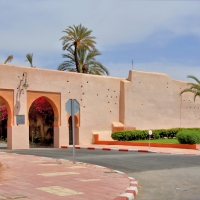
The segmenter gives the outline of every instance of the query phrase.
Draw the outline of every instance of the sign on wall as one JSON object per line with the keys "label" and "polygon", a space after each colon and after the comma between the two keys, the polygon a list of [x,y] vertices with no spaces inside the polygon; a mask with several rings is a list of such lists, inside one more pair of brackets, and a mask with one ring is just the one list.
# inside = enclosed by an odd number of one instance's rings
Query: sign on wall
{"label": "sign on wall", "polygon": [[25,115],[16,115],[16,124],[25,124]]}

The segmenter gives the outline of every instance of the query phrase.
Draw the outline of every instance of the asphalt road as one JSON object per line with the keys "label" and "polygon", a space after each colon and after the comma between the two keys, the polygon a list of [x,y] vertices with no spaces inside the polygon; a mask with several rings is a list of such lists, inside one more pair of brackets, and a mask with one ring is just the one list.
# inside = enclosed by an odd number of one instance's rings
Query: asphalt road
{"label": "asphalt road", "polygon": [[[148,153],[128,152],[110,151],[94,150],[76,149],[76,160],[82,162],[90,163],[100,165],[114,169],[124,172],[130,176],[135,178],[139,184],[139,194],[137,198],[139,200],[200,200],[200,156],[172,155],[166,154]],[[72,149],[63,149],[45,148],[25,150],[15,150],[11,151],[1,148],[0,147],[0,151],[6,151],[13,152],[21,154],[25,154],[42,156],[55,158],[72,160]]]}

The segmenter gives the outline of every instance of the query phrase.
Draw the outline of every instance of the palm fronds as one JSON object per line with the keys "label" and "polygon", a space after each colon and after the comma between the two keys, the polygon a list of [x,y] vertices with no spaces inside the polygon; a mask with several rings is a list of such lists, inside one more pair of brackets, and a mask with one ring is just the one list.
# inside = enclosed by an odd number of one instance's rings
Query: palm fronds
{"label": "palm fronds", "polygon": [[70,71],[82,73],[100,75],[109,75],[109,72],[107,68],[103,66],[100,62],[96,61],[95,57],[102,54],[95,49],[90,51],[83,48],[78,49],[77,54],[77,58],[79,63],[78,68],[78,70],[77,71],[76,65],[74,53],[72,48],[69,48],[69,53],[67,54],[62,54],[63,58],[69,58],[60,65],[58,66],[58,70],[65,71]]}
{"label": "palm fronds", "polygon": [[95,49],[95,44],[96,44],[94,36],[91,36],[92,31],[88,29],[80,24],[81,25],[75,26],[76,25],[70,26],[62,32],[66,33],[66,36],[61,37],[60,40],[62,40],[63,50],[68,50],[73,48],[74,60],[75,60],[76,68],[77,72],[81,73],[79,65],[78,52],[79,49],[83,48],[90,51]]}
{"label": "palm fronds", "polygon": [[194,76],[193,75],[189,75],[186,77],[191,78],[197,82],[198,83],[189,83],[187,84],[191,87],[185,89],[180,92],[180,96],[181,95],[186,92],[190,92],[194,94],[194,101],[195,101],[197,96],[200,96],[200,80]]}
{"label": "palm fronds", "polygon": [[13,59],[13,55],[9,55],[4,62],[5,65],[7,62],[11,62]]}
{"label": "palm fronds", "polygon": [[29,62],[31,67],[35,67],[33,65],[33,54],[28,54],[30,53],[26,54],[26,56],[27,60],[24,62],[28,61]]}

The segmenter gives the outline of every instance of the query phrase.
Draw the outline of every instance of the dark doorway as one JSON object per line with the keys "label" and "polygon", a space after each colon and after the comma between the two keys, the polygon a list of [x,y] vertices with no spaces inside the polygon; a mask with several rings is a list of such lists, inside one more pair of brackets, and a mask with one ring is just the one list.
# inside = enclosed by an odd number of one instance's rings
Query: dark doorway
{"label": "dark doorway", "polygon": [[73,143],[73,138],[72,125],[72,118],[71,115],[68,121],[69,127],[69,145],[72,145]]}
{"label": "dark doorway", "polygon": [[6,106],[4,103],[3,99],[0,98],[0,140],[5,141],[7,141],[7,126],[8,114]]}
{"label": "dark doorway", "polygon": [[53,109],[51,105],[45,97],[40,97],[34,101],[31,106],[29,110],[29,138],[30,144],[38,146],[53,146],[54,136],[54,114]]}

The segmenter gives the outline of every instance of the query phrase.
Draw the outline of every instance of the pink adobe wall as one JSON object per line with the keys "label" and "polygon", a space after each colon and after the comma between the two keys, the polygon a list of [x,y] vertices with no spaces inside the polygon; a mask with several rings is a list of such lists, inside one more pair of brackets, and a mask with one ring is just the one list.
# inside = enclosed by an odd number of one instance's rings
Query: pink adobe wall
{"label": "pink adobe wall", "polygon": [[198,97],[194,103],[193,99],[193,95],[189,93],[185,93],[180,97],[180,91],[188,87],[187,82],[177,81],[172,79],[168,76],[164,74],[130,71],[128,80],[132,82],[125,81],[124,86],[124,96],[125,106],[124,123],[127,125],[134,125],[138,129],[148,129],[180,127],[200,127],[200,101]]}
{"label": "pink adobe wall", "polygon": [[[75,133],[79,135],[77,143],[82,144],[91,144],[93,140],[93,134],[102,132],[102,136],[100,135],[100,139],[109,138],[111,133],[113,123],[120,124],[120,127],[136,127],[136,129],[183,127],[200,127],[200,102],[198,98],[194,104],[193,99],[193,95],[186,93],[181,97],[179,94],[182,89],[187,87],[187,83],[174,80],[164,74],[140,72],[138,71],[130,71],[127,79],[82,74],[43,69],[0,64],[0,89],[14,90],[14,120],[11,133],[12,141],[8,148],[20,148],[19,144],[21,144],[21,148],[27,148],[27,138],[25,144],[21,141],[22,136],[17,133],[23,130],[24,137],[28,138],[29,131],[27,125],[16,125],[16,115],[20,114],[26,116],[26,120],[28,120],[27,116],[30,99],[28,93],[32,92],[31,102],[33,101],[35,92],[35,98],[39,98],[38,94],[56,94],[60,99],[55,104],[60,112],[58,112],[59,124],[54,129],[54,147],[60,147],[63,145],[68,145],[69,141],[68,114],[65,110],[65,103],[72,98],[77,100],[80,104],[79,123]],[[20,83],[23,72],[27,72],[27,81],[29,85],[28,89],[22,93]],[[48,99],[54,99],[49,96]]]}

